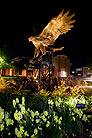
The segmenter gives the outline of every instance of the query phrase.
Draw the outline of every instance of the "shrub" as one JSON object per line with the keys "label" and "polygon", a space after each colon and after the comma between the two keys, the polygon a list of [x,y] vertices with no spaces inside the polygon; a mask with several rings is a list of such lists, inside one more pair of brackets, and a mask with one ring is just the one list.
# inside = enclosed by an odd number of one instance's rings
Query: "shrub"
{"label": "shrub", "polygon": [[[6,137],[8,138],[17,137],[21,137],[25,138],[28,137],[47,138],[71,137],[75,136],[81,129],[80,126],[83,124],[81,123],[86,123],[90,124],[92,120],[92,114],[90,117],[85,115],[81,109],[77,109],[73,103],[71,107],[67,102],[67,104],[62,102],[62,100],[59,96],[57,99],[53,100],[51,98],[47,100],[47,107],[42,110],[33,110],[29,108],[26,108],[25,101],[25,97],[22,97],[21,103],[18,97],[12,100],[14,101],[12,102],[14,110],[10,112],[5,111],[4,109],[0,107],[0,135],[2,138]],[[89,124],[89,129],[91,134],[92,129]],[[43,97],[42,99],[44,99]]]}
{"label": "shrub", "polygon": [[[85,127],[91,135],[92,128],[91,123],[92,119],[92,115],[85,115],[83,111],[87,109],[88,108],[92,108],[92,89],[89,93],[87,90],[80,88],[77,82],[72,85],[72,81],[70,82],[60,80],[61,84],[60,86],[55,85],[54,90],[55,91],[48,91],[41,88],[38,89],[39,84],[36,83],[33,79],[29,80],[25,78],[21,78],[21,79],[12,80],[8,80],[8,81],[3,80],[4,83],[7,84],[4,88],[0,89],[1,90],[0,97],[0,118],[1,116],[0,125],[0,136],[4,138],[6,136],[10,138],[13,136],[14,137],[24,137],[24,138],[32,136],[34,137],[41,138],[45,137],[49,138],[49,137],[53,138],[70,137],[74,137],[81,129],[80,125],[81,126],[85,126]],[[86,104],[86,108],[84,109],[77,109],[76,107],[76,103],[82,103]],[[37,88],[34,84],[32,83],[37,84]],[[28,84],[26,85],[23,84]],[[6,116],[7,118],[4,117]]]}

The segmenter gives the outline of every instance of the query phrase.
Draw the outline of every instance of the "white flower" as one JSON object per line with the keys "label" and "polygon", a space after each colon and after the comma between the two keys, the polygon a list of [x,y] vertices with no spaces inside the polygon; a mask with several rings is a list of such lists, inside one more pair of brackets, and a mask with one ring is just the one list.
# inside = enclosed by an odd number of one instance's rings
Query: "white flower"
{"label": "white flower", "polygon": [[7,126],[12,125],[13,125],[14,121],[10,119],[6,119],[6,124]]}
{"label": "white flower", "polygon": [[19,113],[17,109],[14,114],[14,116],[15,120],[20,121],[22,118],[23,117],[21,112],[19,110]]}
{"label": "white flower", "polygon": [[20,133],[23,134],[24,132],[24,126],[20,126]]}
{"label": "white flower", "polygon": [[58,119],[62,120],[62,116]]}
{"label": "white flower", "polygon": [[39,116],[39,112],[37,110],[35,113],[35,116]]}
{"label": "white flower", "polygon": [[41,130],[42,130],[42,128],[38,126],[38,129]]}
{"label": "white flower", "polygon": [[58,122],[58,116],[56,116],[58,115],[54,116],[54,121]]}
{"label": "white flower", "polygon": [[72,119],[75,121],[75,118],[74,115]]}
{"label": "white flower", "polygon": [[21,136],[22,138],[22,135],[18,129],[19,128],[15,128],[15,132],[16,136],[20,138]]}
{"label": "white flower", "polygon": [[4,130],[4,123],[3,123],[1,124],[0,125],[0,131]]}
{"label": "white flower", "polygon": [[4,108],[3,110],[0,106],[0,120],[4,119]]}
{"label": "white flower", "polygon": [[49,99],[48,102],[49,105],[53,105],[55,103],[53,101]]}
{"label": "white flower", "polygon": [[25,105],[25,97],[22,97],[22,105]]}
{"label": "white flower", "polygon": [[35,115],[35,114],[31,109],[31,115],[33,119]]}
{"label": "white flower", "polygon": [[26,108],[22,106],[21,111],[22,114],[25,114],[26,109],[24,109]]}
{"label": "white flower", "polygon": [[38,129],[36,127],[34,130],[34,134],[37,135],[38,133]]}
{"label": "white flower", "polygon": [[57,101],[55,101],[55,103],[56,107],[60,107],[60,103]]}
{"label": "white flower", "polygon": [[61,130],[61,127],[59,125],[59,130]]}
{"label": "white flower", "polygon": [[86,123],[87,119],[87,118],[85,114],[84,113],[82,120],[84,120]]}
{"label": "white flower", "polygon": [[26,130],[24,133],[24,136],[29,136],[29,135]]}
{"label": "white flower", "polygon": [[49,127],[50,123],[51,122],[47,121],[46,127]]}
{"label": "white flower", "polygon": [[48,111],[43,111],[44,116],[47,116],[48,115]]}
{"label": "white flower", "polygon": [[59,103],[63,102],[62,101],[60,97],[58,99]]}
{"label": "white flower", "polygon": [[45,123],[47,121],[47,117],[46,119],[44,115],[40,116],[40,117]]}
{"label": "white flower", "polygon": [[14,109],[16,106],[16,102],[17,101],[13,100],[13,105]]}
{"label": "white flower", "polygon": [[19,99],[17,97],[16,99],[16,103],[19,103]]}
{"label": "white flower", "polygon": [[36,119],[35,122],[38,123],[40,122],[40,119]]}

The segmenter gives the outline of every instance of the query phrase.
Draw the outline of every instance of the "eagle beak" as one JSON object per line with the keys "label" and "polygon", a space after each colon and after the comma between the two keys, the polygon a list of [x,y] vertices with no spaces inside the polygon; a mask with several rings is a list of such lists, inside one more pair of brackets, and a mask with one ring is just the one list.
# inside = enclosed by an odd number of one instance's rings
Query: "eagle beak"
{"label": "eagle beak", "polygon": [[30,38],[28,38],[29,43],[30,42]]}
{"label": "eagle beak", "polygon": [[29,37],[28,40],[29,42],[32,41],[32,37]]}

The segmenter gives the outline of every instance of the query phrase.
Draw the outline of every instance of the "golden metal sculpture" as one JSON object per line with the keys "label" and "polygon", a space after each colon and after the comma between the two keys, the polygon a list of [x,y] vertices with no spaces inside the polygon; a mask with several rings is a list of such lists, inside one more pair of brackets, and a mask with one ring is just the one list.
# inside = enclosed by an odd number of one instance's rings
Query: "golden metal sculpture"
{"label": "golden metal sculpture", "polygon": [[63,49],[65,47],[55,48],[49,47],[50,50],[54,50],[52,51],[55,52]]}
{"label": "golden metal sculpture", "polygon": [[52,18],[52,19],[39,35],[35,36],[29,37],[29,43],[31,40],[34,45],[35,45],[34,58],[37,57],[38,57],[40,51],[41,49],[42,55],[45,55],[46,53],[46,49],[49,48],[53,50],[54,52],[58,50],[61,50],[65,47],[58,48],[60,49],[48,47],[50,45],[54,45],[54,43],[59,36],[60,35],[65,34],[74,26],[71,24],[75,22],[75,20],[71,20],[71,18],[76,14],[73,14],[69,16],[68,15],[70,10],[68,11],[64,14],[62,13],[64,13],[64,9],[63,9],[60,14],[56,17]]}

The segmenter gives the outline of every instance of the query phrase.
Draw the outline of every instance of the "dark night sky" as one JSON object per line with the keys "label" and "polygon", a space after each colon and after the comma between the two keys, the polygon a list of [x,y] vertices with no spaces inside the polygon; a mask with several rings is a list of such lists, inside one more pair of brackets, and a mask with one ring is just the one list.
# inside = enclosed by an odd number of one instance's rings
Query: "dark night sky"
{"label": "dark night sky", "polygon": [[48,23],[51,19],[51,18],[56,16],[60,13],[63,8],[65,9],[65,13],[68,9],[70,9],[70,14],[76,13],[74,14],[76,15],[72,18],[76,20],[75,24],[74,22],[74,27],[65,35],[61,35],[56,41],[54,45],[54,47],[59,47],[64,46],[64,49],[61,51],[55,53],[55,55],[59,54],[63,54],[69,57],[71,61],[72,65],[72,67],[79,67],[86,66],[86,59],[90,56],[92,55],[91,46],[92,48],[92,33],[91,35],[92,29],[91,10],[92,9],[81,8],[68,8],[57,6],[51,7],[45,8],[47,7],[38,8],[34,6],[31,5],[31,7],[29,4],[28,8],[26,7],[25,6],[20,8],[20,9],[16,7],[15,8],[13,7],[8,10],[4,13],[3,11],[1,12],[0,13],[0,40],[5,42],[11,45],[12,48],[13,46],[14,52],[14,57],[23,55],[32,57],[33,56],[34,46],[31,42],[29,44],[28,39],[28,37],[35,35],[34,29],[32,28],[35,28],[36,32],[36,34],[39,34]]}

